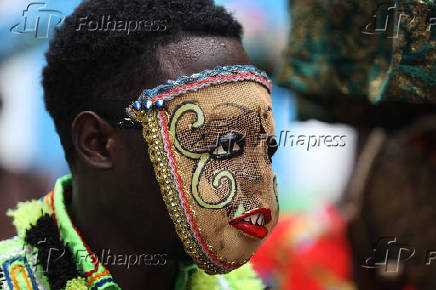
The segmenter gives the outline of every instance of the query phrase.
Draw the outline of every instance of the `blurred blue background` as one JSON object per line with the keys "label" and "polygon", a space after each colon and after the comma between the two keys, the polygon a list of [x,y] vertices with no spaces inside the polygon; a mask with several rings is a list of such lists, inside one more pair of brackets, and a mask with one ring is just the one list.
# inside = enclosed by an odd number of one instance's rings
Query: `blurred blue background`
{"label": "blurred blue background", "polygon": [[[37,2],[18,0],[12,1],[0,0],[0,94],[3,99],[3,108],[0,118],[0,163],[2,167],[15,172],[31,171],[46,175],[52,183],[59,177],[68,172],[63,152],[52,122],[44,108],[41,83],[41,71],[45,63],[44,55],[54,28],[63,17],[71,13],[81,1],[75,0],[64,1],[56,0],[39,1],[24,14],[30,19],[40,16],[40,26],[48,28],[43,31],[32,31],[31,23],[24,27],[23,11],[32,3]],[[287,89],[275,87],[272,92],[273,106],[276,123],[276,134],[282,131],[308,135],[317,134],[347,135],[347,146],[340,148],[316,148],[308,152],[305,148],[281,147],[273,159],[273,165],[277,175],[281,206],[281,211],[291,211],[314,208],[323,203],[336,200],[345,184],[352,166],[354,150],[354,131],[347,127],[338,125],[333,126],[314,121],[302,123],[295,122],[295,103],[293,94]],[[253,63],[263,69],[273,72],[280,62],[289,29],[287,1],[217,0],[217,4],[225,5],[244,26],[244,44]]]}

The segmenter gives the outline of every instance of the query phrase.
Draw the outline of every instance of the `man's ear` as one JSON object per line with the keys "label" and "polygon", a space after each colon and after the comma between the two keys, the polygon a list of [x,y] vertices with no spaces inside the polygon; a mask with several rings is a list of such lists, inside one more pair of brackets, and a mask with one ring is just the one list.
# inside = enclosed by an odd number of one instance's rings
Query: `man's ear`
{"label": "man's ear", "polygon": [[112,168],[112,158],[110,152],[113,144],[113,127],[94,112],[90,111],[84,111],[77,115],[72,124],[72,140],[78,157],[86,162],[89,166],[100,169],[107,169]]}

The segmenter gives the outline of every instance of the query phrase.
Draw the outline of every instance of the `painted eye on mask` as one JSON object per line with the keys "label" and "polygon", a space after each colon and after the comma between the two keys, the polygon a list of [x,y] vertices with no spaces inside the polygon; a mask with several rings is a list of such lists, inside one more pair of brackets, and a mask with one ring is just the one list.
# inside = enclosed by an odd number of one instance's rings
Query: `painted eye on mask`
{"label": "painted eye on mask", "polygon": [[237,132],[231,131],[225,134],[218,137],[215,143],[211,148],[210,153],[211,157],[219,160],[226,159],[241,155],[243,151],[245,143],[245,139],[243,135]]}
{"label": "painted eye on mask", "polygon": [[275,136],[269,136],[267,139],[267,146],[268,144],[267,151],[268,157],[270,162],[272,162],[272,156],[274,155],[278,148],[278,144],[276,139]]}

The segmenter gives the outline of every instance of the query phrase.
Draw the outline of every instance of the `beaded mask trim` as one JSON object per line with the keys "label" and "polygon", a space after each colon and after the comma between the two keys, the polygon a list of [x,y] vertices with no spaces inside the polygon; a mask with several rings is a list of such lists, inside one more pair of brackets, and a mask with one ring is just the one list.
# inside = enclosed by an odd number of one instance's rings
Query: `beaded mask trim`
{"label": "beaded mask trim", "polygon": [[250,65],[237,65],[233,66],[216,67],[212,70],[206,70],[200,73],[189,76],[183,76],[174,81],[170,81],[153,89],[146,90],[126,109],[127,113],[133,120],[142,124],[143,128],[143,135],[148,145],[148,153],[154,168],[156,178],[160,186],[162,196],[177,232],[183,243],[186,251],[198,266],[203,269],[209,274],[225,274],[241,266],[245,263],[228,262],[214,253],[212,248],[206,244],[201,234],[202,230],[196,224],[194,220],[195,213],[188,205],[186,195],[187,190],[183,187],[170,141],[168,125],[169,119],[165,110],[164,102],[172,99],[176,96],[192,91],[218,84],[241,81],[253,81],[261,84],[270,91],[272,86],[271,81],[265,73]]}
{"label": "beaded mask trim", "polygon": [[127,112],[132,118],[135,111],[148,110],[154,106],[158,108],[163,107],[165,101],[171,100],[176,96],[191,91],[195,91],[201,88],[209,87],[213,85],[224,83],[251,80],[259,83],[266,87],[270,93],[272,86],[271,80],[264,71],[262,71],[251,65],[234,65],[232,66],[217,66],[212,70],[205,70],[200,73],[194,74],[190,76],[183,76],[174,81],[170,80],[156,88],[144,90],[138,98],[127,108]]}

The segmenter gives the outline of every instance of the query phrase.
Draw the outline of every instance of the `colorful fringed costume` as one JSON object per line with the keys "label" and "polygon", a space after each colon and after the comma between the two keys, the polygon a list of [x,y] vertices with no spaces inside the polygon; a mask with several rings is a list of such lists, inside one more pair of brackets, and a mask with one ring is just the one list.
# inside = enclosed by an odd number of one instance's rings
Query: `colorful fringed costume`
{"label": "colorful fringed costume", "polygon": [[[71,176],[66,176],[58,180],[53,190],[40,200],[19,203],[15,210],[10,210],[7,214],[13,217],[18,236],[0,243],[0,289],[64,289],[69,290],[92,289],[120,289],[108,271],[82,239],[79,232],[72,223],[66,208],[67,198],[64,190],[71,187]],[[175,289],[249,289],[263,289],[262,283],[248,264],[226,275],[208,275],[194,264],[180,266]]]}

